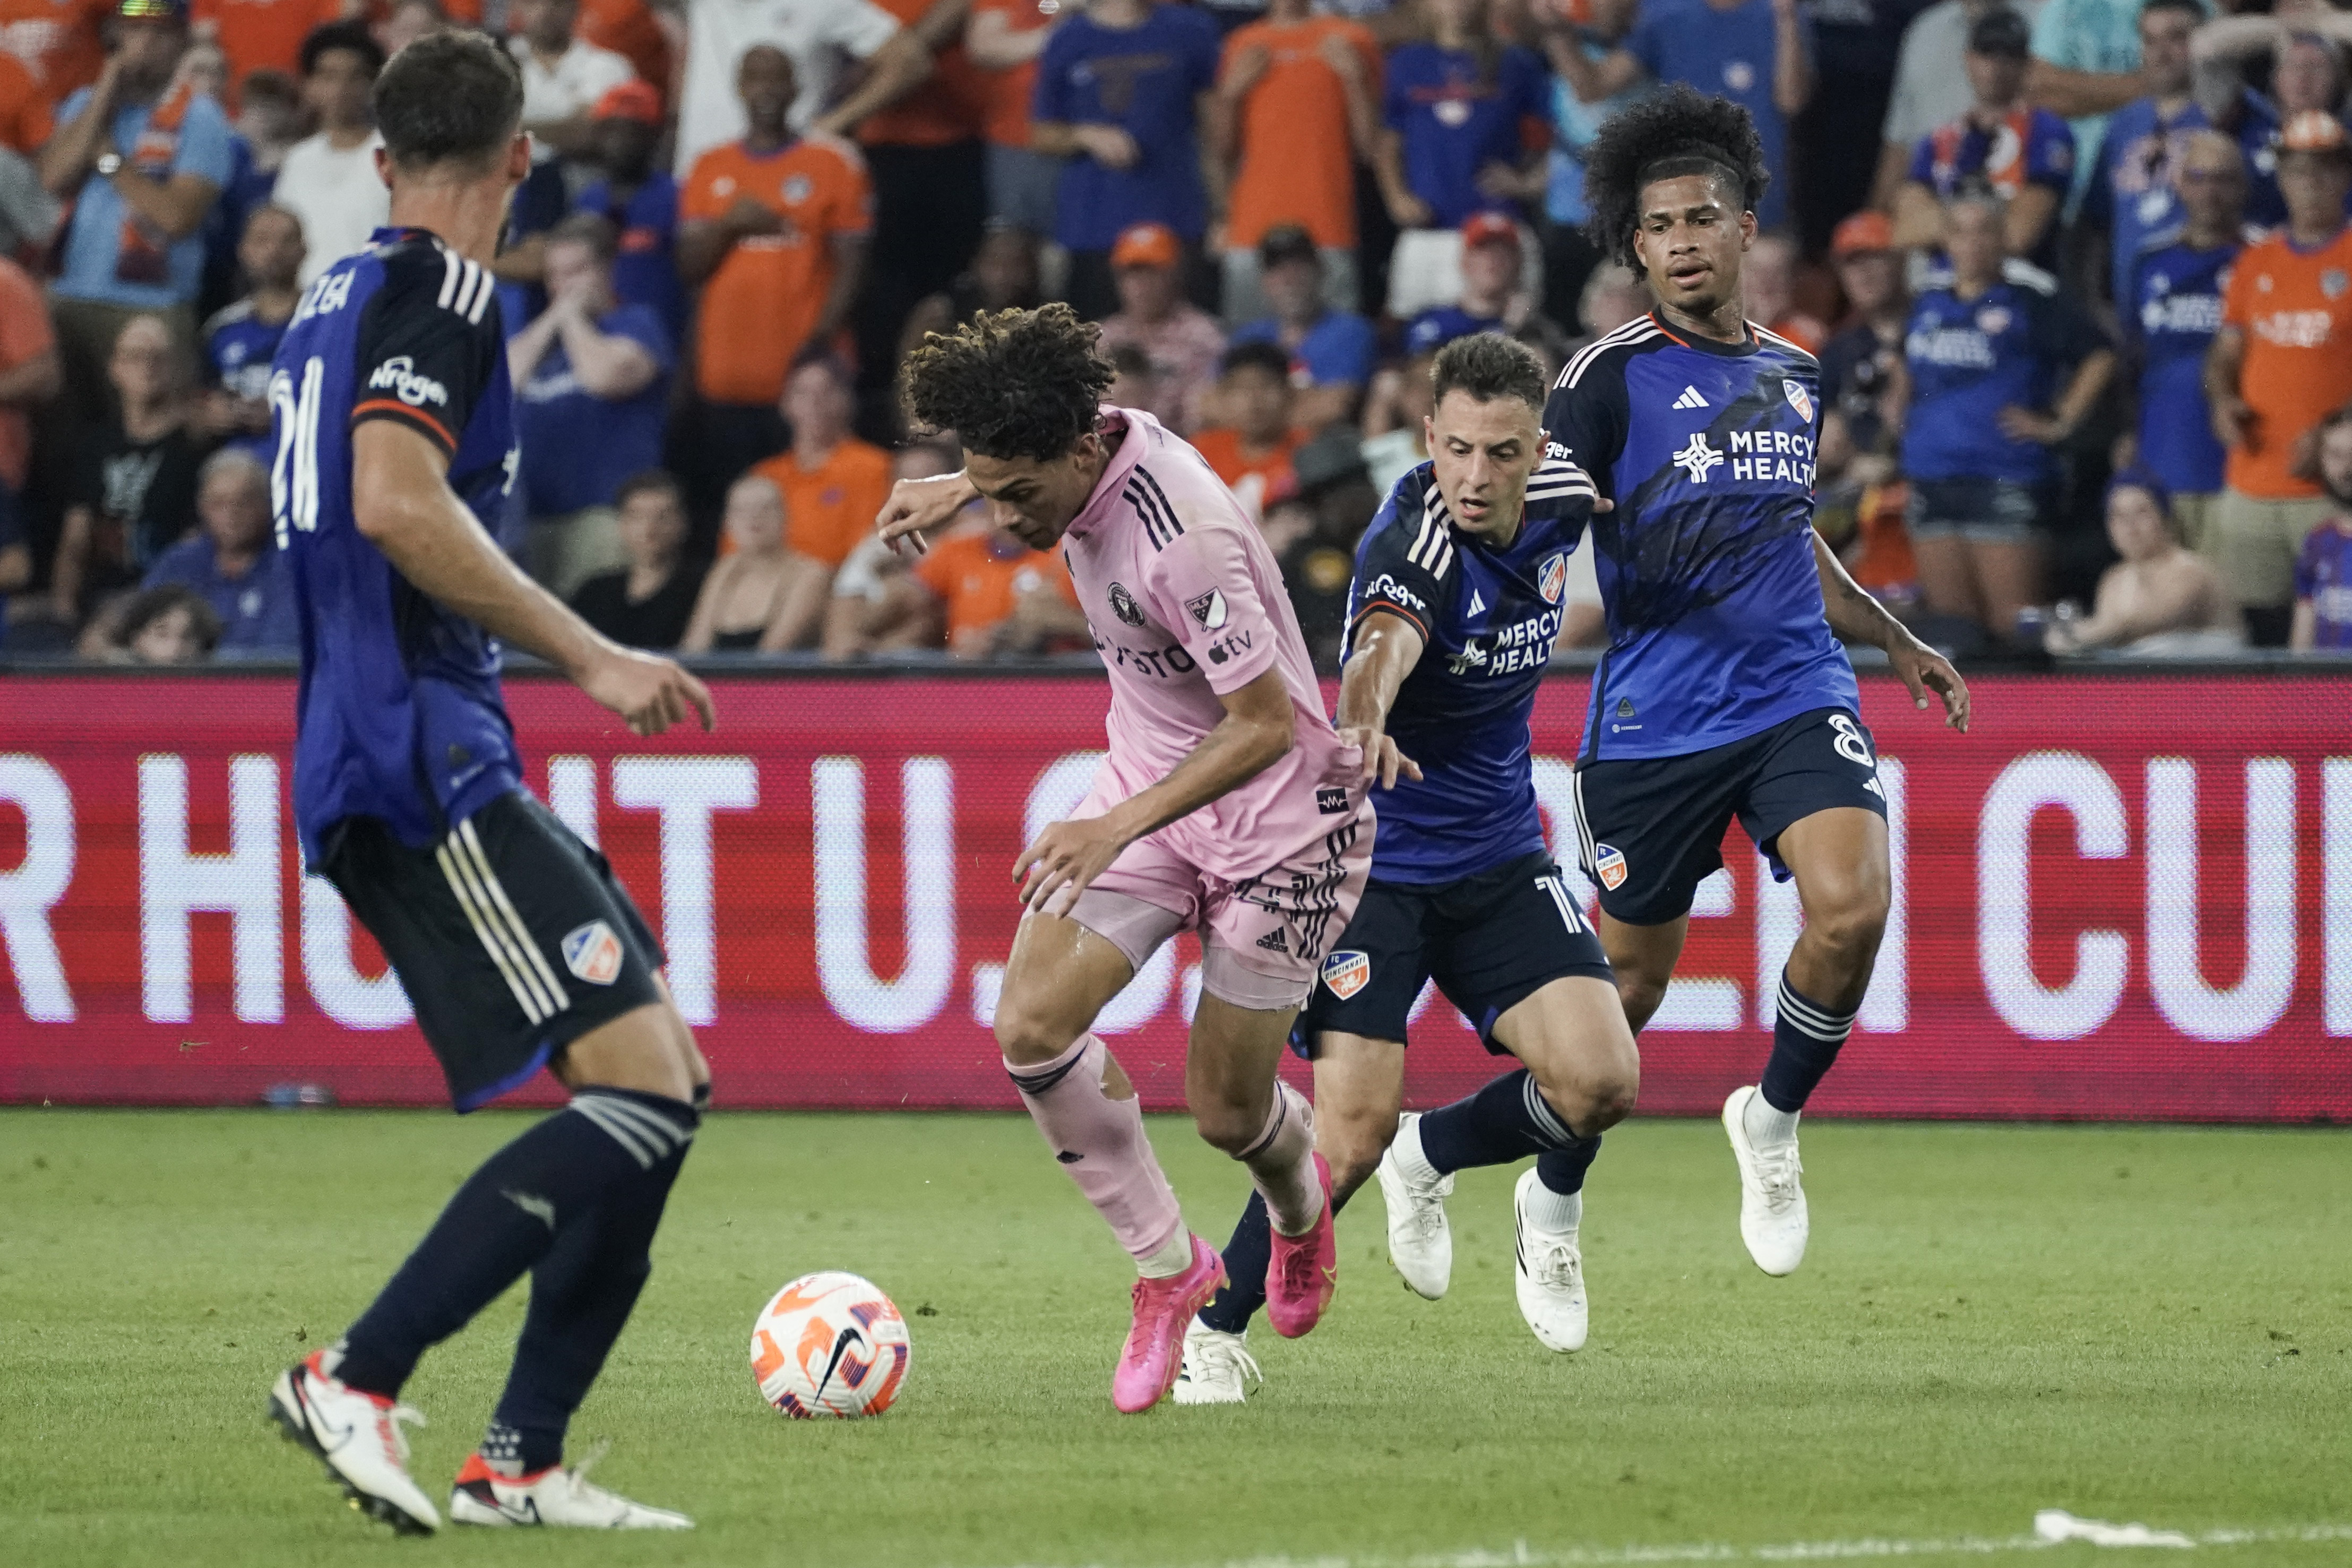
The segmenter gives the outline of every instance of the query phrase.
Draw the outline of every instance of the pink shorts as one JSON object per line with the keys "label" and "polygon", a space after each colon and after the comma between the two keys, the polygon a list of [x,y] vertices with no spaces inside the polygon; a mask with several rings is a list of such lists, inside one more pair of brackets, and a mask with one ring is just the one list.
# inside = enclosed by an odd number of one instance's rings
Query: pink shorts
{"label": "pink shorts", "polygon": [[1374,834],[1373,814],[1367,803],[1310,848],[1242,883],[1231,882],[1203,872],[1150,837],[1132,843],[1077,900],[1067,917],[1118,946],[1139,971],[1159,947],[1183,929],[1200,931],[1203,947],[1202,988],[1229,1004],[1250,1010],[1276,1011],[1305,1005],[1323,959],[1339,939],[1360,900],[1369,875]]}

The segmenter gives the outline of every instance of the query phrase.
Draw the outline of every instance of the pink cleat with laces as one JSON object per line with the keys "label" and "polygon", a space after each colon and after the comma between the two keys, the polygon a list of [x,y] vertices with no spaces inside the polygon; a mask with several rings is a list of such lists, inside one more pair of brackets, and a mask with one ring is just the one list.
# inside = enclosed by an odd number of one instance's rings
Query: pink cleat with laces
{"label": "pink cleat with laces", "polygon": [[1327,1160],[1319,1152],[1311,1155],[1325,1200],[1315,1228],[1295,1238],[1274,1231],[1266,1286],[1266,1318],[1276,1333],[1286,1338],[1298,1338],[1314,1330],[1335,1292],[1337,1255],[1335,1226],[1331,1202],[1332,1183]]}
{"label": "pink cleat with laces", "polygon": [[1226,1271],[1218,1252],[1196,1236],[1191,1237],[1192,1263],[1181,1275],[1161,1279],[1139,1279],[1133,1289],[1133,1323],[1114,1376],[1113,1403],[1121,1413],[1133,1414],[1149,1410],[1171,1392],[1181,1370],[1182,1340],[1188,1325],[1226,1281]]}

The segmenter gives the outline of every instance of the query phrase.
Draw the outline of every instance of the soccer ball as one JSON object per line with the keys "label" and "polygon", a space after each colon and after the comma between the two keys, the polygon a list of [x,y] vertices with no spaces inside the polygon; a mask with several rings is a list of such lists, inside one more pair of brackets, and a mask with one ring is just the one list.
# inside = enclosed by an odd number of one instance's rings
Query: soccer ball
{"label": "soccer ball", "polygon": [[754,1322],[749,1349],[751,1369],[763,1398],[778,1410],[795,1418],[877,1416],[891,1405],[904,1381],[912,1352],[907,1323],[898,1308],[877,1287],[859,1276],[841,1271],[820,1271],[792,1280],[766,1305]]}

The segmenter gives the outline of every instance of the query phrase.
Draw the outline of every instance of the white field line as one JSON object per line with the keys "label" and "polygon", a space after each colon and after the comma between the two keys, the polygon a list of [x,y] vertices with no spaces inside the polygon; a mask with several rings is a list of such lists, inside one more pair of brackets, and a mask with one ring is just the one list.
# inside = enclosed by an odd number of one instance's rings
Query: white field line
{"label": "white field line", "polygon": [[[1399,1556],[1386,1555],[1269,1556],[1231,1560],[1202,1568],[1635,1568],[1639,1565],[1688,1563],[1769,1563],[2005,1554],[2039,1552],[2078,1542],[2052,1541],[2026,1533],[2010,1536],[1908,1540],[1874,1539],[1790,1542],[1743,1547],[1720,1543],[1633,1545],[1618,1548],[1539,1548],[1522,1542],[1507,1551],[1483,1549]],[[2187,1532],[2189,1542],[2198,1547],[2229,1547],[2259,1544],[2352,1542],[2352,1524],[2324,1524]]]}

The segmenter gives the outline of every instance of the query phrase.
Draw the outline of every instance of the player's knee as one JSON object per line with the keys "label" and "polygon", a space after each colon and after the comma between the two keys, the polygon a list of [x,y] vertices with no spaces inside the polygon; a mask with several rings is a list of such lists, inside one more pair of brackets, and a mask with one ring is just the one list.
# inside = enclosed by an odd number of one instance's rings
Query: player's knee
{"label": "player's knee", "polygon": [[1616,971],[1616,981],[1621,1003],[1631,1029],[1638,1034],[1662,1004],[1668,982],[1665,976],[1652,976],[1621,965]]}
{"label": "player's knee", "polygon": [[1583,1060],[1565,1069],[1538,1076],[1538,1086],[1547,1102],[1576,1136],[1591,1137],[1618,1124],[1633,1112],[1638,1097],[1639,1079],[1638,1058],[1630,1048],[1595,1059]]}
{"label": "player's knee", "polygon": [[1809,918],[1807,931],[1819,931],[1817,939],[1842,960],[1857,964],[1869,963],[1874,956],[1882,940],[1889,913],[1890,900],[1886,888],[1857,886],[1822,910],[1818,919]]}
{"label": "player's knee", "polygon": [[1230,1156],[1239,1158],[1260,1140],[1265,1130],[1266,1110],[1263,1105],[1254,1108],[1245,1103],[1219,1100],[1192,1106],[1196,1129],[1202,1141]]}
{"label": "player's knee", "polygon": [[1001,999],[995,1013],[993,1026],[994,1037],[1004,1059],[1014,1066],[1028,1066],[1049,1061],[1068,1049],[1076,1034],[1066,1032],[1063,1025],[1043,1009],[1026,1005],[1023,1000],[1008,996]]}

